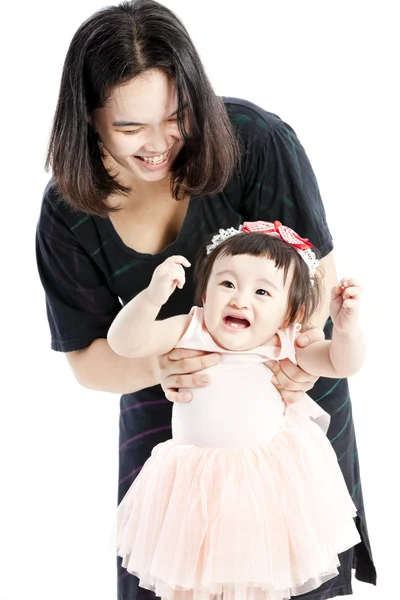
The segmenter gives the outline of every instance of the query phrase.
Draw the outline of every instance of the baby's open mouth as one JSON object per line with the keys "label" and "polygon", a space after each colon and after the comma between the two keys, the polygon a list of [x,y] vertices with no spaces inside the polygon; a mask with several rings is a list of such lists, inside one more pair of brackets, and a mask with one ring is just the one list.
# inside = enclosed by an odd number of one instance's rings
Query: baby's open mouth
{"label": "baby's open mouth", "polygon": [[246,319],[239,318],[231,316],[226,316],[223,320],[226,325],[235,329],[242,329],[246,328],[250,326],[250,322]]}

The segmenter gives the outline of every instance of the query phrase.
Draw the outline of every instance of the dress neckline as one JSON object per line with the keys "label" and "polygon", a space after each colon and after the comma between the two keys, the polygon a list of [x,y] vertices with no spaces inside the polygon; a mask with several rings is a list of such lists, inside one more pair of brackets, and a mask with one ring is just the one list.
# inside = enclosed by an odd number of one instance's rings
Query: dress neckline
{"label": "dress neckline", "polygon": [[153,254],[149,253],[140,252],[131,247],[126,245],[118,233],[109,217],[102,218],[108,233],[116,244],[124,253],[140,260],[153,260],[159,262],[160,259],[164,259],[172,254],[176,254],[178,249],[187,237],[189,233],[197,211],[201,197],[191,197],[189,200],[187,210],[180,230],[175,240],[169,244],[159,252]]}

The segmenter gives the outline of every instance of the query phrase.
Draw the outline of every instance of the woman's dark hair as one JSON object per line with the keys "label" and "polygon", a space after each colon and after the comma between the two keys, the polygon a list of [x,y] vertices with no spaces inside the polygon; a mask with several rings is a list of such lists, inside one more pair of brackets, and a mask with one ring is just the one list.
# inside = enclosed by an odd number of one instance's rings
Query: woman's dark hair
{"label": "woman's dark hair", "polygon": [[[196,50],[183,24],[169,9],[152,0],[134,0],[99,10],[83,23],[74,36],[66,56],[45,167],[51,167],[60,192],[73,208],[97,215],[104,215],[114,211],[104,203],[112,193],[127,194],[129,189],[121,185],[106,169],[103,163],[101,145],[90,122],[90,116],[95,109],[105,105],[113,89],[128,82],[149,69],[158,69],[176,80],[178,108],[178,125],[185,144],[172,167],[171,190],[174,199],[181,199],[185,193],[195,195],[216,193],[225,187],[239,162],[239,147],[222,100],[215,95]],[[184,109],[187,105],[188,135],[184,126]]]}
{"label": "woman's dark hair", "polygon": [[280,239],[272,236],[260,233],[238,233],[220,243],[208,256],[206,252],[206,246],[208,242],[201,249],[196,263],[195,270],[196,293],[195,302],[198,306],[202,306],[202,298],[206,290],[212,269],[216,260],[223,256],[233,256],[246,254],[259,257],[263,256],[274,261],[276,267],[284,270],[284,281],[285,283],[290,267],[293,266],[293,275],[288,294],[288,308],[286,316],[287,326],[294,324],[298,318],[300,309],[304,306],[305,311],[302,321],[303,325],[308,324],[311,316],[319,307],[322,297],[321,275],[317,274],[311,283],[309,267],[294,247]]}

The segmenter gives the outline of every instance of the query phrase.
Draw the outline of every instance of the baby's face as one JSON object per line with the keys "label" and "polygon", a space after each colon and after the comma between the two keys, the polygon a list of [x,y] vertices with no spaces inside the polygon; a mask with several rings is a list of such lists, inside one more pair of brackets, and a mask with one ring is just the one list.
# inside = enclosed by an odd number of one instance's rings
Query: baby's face
{"label": "baby's face", "polygon": [[287,309],[288,293],[293,273],[290,269],[284,285],[283,270],[275,267],[274,261],[267,258],[248,255],[237,256],[222,256],[215,261],[203,300],[204,304],[204,315],[206,328],[217,343],[226,349],[235,351],[252,349],[272,342],[275,334],[284,324]]}

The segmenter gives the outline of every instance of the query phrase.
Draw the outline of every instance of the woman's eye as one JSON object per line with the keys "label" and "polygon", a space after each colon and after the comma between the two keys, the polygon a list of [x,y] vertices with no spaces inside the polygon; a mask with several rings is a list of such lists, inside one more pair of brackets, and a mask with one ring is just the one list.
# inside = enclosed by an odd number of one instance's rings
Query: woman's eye
{"label": "woman's eye", "polygon": [[126,135],[132,135],[136,134],[142,130],[142,128],[138,128],[140,129],[132,130],[127,131],[127,130],[121,132],[124,133]]}
{"label": "woman's eye", "polygon": [[269,292],[267,290],[263,289],[258,289],[256,292],[256,294],[264,296],[270,296]]}
{"label": "woman's eye", "polygon": [[223,286],[229,288],[234,288],[234,286],[232,282],[228,281],[224,281],[220,284]]}

